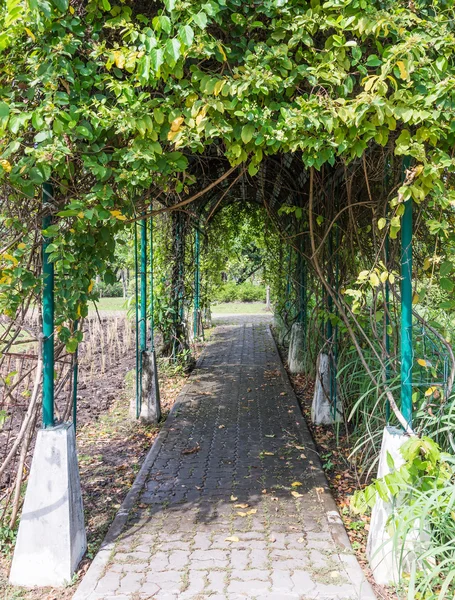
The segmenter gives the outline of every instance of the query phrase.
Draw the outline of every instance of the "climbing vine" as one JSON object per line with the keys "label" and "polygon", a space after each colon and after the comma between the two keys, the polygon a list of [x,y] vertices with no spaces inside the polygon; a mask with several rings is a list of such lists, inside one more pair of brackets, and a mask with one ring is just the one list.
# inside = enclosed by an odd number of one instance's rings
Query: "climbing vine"
{"label": "climbing vine", "polygon": [[[53,181],[54,190],[51,256],[65,277],[60,277],[61,318],[82,315],[94,273],[102,271],[114,252],[113,234],[153,198],[170,207],[190,194],[196,184],[192,166],[204,149],[216,144],[232,165],[246,163],[250,177],[256,175],[266,157],[282,152],[301,152],[304,166],[317,168],[363,156],[370,146],[392,144],[395,155],[410,155],[414,160],[413,172],[390,200],[393,212],[390,232],[393,238],[399,230],[403,201],[410,197],[418,204],[425,202],[434,233],[447,232],[449,223],[437,214],[454,199],[446,178],[453,170],[453,56],[454,44],[452,2],[365,2],[361,0],[300,1],[271,0],[259,3],[166,1],[149,5],[92,0],[84,4],[65,0],[10,0],[1,7],[0,63],[2,75],[0,91],[1,175],[4,203],[3,228],[8,241],[2,256],[2,306],[12,315],[30,289],[39,284],[28,261],[35,246],[40,210],[39,188],[44,181]],[[19,211],[26,204],[27,220]]]}

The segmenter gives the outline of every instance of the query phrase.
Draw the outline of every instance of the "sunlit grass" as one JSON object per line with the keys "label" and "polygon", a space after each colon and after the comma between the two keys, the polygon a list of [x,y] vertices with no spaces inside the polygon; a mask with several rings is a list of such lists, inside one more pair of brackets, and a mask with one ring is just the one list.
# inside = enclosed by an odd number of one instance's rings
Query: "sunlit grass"
{"label": "sunlit grass", "polygon": [[233,302],[231,303],[221,303],[212,305],[212,315],[216,316],[220,314],[264,314],[268,312],[266,309],[266,304],[262,302]]}
{"label": "sunlit grass", "polygon": [[[98,311],[122,311],[126,312],[127,309],[126,306],[127,299],[121,297],[115,298],[109,298],[100,298],[96,303]],[[91,302],[89,305],[89,313],[91,314],[96,312],[95,303]]]}

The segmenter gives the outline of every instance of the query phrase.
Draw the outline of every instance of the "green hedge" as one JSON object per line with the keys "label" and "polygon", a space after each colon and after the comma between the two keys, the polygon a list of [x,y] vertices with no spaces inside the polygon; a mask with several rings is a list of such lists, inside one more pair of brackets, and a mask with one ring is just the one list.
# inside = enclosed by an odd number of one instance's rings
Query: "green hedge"
{"label": "green hedge", "polygon": [[100,282],[96,284],[95,289],[99,292],[101,297],[123,297],[123,287],[121,282],[117,282],[110,284],[104,282]]}
{"label": "green hedge", "polygon": [[213,298],[214,301],[219,302],[232,302],[236,301],[245,302],[249,302],[260,301],[265,302],[266,296],[266,288],[262,285],[255,285],[250,282],[245,282],[239,285],[234,282],[227,282],[218,287],[215,291]]}

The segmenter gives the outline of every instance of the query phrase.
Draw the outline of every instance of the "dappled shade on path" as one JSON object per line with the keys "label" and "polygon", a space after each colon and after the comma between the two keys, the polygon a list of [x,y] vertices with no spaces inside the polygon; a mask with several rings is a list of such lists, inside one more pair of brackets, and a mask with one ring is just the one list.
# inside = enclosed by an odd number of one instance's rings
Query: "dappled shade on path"
{"label": "dappled shade on path", "polygon": [[323,599],[368,599],[374,596],[351,550],[328,490],[316,452],[277,352],[268,324],[243,324],[219,329],[204,353],[158,439],[158,448],[144,488],[101,578],[93,582],[94,590],[85,597],[91,600],[182,599]]}

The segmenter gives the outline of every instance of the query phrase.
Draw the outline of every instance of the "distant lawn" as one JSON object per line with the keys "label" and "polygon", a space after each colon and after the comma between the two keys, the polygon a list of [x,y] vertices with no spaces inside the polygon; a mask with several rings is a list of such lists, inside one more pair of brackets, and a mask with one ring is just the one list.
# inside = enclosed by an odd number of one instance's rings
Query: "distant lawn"
{"label": "distant lawn", "polygon": [[233,302],[229,303],[212,304],[211,309],[214,316],[218,315],[227,314],[262,314],[267,313],[266,308],[265,302]]}
{"label": "distant lawn", "polygon": [[[125,305],[127,300],[121,297],[117,298],[109,298],[101,298],[96,304],[99,311],[122,311],[126,312],[126,309]],[[91,302],[89,305],[89,313],[91,314],[96,312],[95,303]]]}
{"label": "distant lawn", "polygon": [[[233,314],[263,314],[267,313],[266,308],[266,304],[262,302],[234,302],[230,303],[226,303],[212,304],[212,315]],[[101,298],[97,303],[98,311],[107,312],[126,312],[126,300],[123,298]],[[89,308],[89,314],[95,314],[95,303],[90,303]]]}

